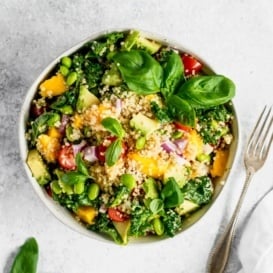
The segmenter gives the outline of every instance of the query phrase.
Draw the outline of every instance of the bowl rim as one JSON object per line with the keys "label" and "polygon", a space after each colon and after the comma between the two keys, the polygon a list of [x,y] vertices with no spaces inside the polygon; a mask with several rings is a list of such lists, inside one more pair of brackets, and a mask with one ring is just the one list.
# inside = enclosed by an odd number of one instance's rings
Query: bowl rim
{"label": "bowl rim", "polygon": [[[18,134],[19,140],[19,145],[20,159],[24,167],[27,177],[36,193],[47,208],[58,220],[71,229],[90,238],[106,243],[111,243],[115,245],[114,241],[107,237],[87,229],[87,228],[75,219],[67,209],[60,206],[59,204],[46,194],[45,190],[39,185],[33,176],[26,162],[27,154],[28,150],[27,143],[25,136],[26,130],[26,123],[29,113],[30,104],[34,96],[41,81],[45,79],[47,76],[58,63],[63,56],[67,56],[77,51],[86,43],[99,38],[108,33],[116,31],[119,32],[127,32],[133,30],[137,30],[146,37],[162,43],[180,51],[185,52],[198,58],[209,72],[215,74],[215,72],[207,62],[199,55],[185,47],[178,42],[155,33],[136,28],[112,28],[96,32],[95,32],[86,38],[64,51],[52,60],[42,71],[27,90],[19,114]],[[214,206],[220,194],[226,186],[231,174],[231,172],[238,159],[238,153],[240,145],[240,134],[239,125],[240,123],[234,102],[231,99],[231,106],[234,116],[232,127],[234,138],[230,148],[230,152],[228,162],[227,164],[228,168],[223,176],[217,183],[220,188],[219,188],[209,204],[203,207],[195,213],[193,213],[189,219],[191,223],[184,222],[185,226],[175,236],[176,238],[187,231],[191,230],[190,227],[198,226],[196,224],[201,222],[208,210]],[[129,246],[148,243],[152,243],[166,241],[169,237],[159,238],[149,238],[145,237],[136,239],[130,238]],[[195,216],[197,219],[193,220]]]}

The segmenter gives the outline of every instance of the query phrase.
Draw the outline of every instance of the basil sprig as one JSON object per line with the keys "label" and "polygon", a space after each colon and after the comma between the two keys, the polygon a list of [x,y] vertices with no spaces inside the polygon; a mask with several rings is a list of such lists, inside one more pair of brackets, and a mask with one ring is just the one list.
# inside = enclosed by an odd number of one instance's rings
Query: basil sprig
{"label": "basil sprig", "polygon": [[10,273],[36,273],[38,260],[39,252],[38,245],[35,239],[36,238],[29,238],[29,239],[25,241],[25,243],[21,246],[19,251],[14,260]]}
{"label": "basil sprig", "polygon": [[120,139],[116,139],[115,141],[110,144],[105,153],[106,164],[109,166],[113,166],[118,160],[122,152],[122,143]]}
{"label": "basil sprig", "polygon": [[112,133],[114,135],[118,137],[119,138],[123,138],[125,133],[125,132],[118,120],[114,119],[116,118],[107,117],[102,120],[101,123],[105,129]]}
{"label": "basil sprig", "polygon": [[118,160],[122,152],[122,138],[124,137],[125,133],[125,132],[119,121],[113,118],[109,117],[102,119],[101,123],[104,127],[107,130],[117,137],[117,139],[110,144],[106,150],[105,155],[106,164],[109,166],[113,166]]}

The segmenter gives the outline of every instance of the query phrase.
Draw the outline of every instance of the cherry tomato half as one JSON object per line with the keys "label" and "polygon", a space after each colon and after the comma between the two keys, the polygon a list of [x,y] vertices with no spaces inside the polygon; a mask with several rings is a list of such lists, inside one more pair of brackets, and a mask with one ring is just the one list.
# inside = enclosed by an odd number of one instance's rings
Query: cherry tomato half
{"label": "cherry tomato half", "polygon": [[129,218],[128,215],[122,212],[116,208],[108,208],[108,214],[109,218],[113,221],[119,222],[123,222],[127,220]]}
{"label": "cherry tomato half", "polygon": [[192,56],[187,54],[183,54],[182,57],[182,62],[183,60],[185,74],[186,76],[190,75],[194,75],[198,73],[202,68],[202,64],[195,58]]}
{"label": "cherry tomato half", "polygon": [[76,168],[76,163],[74,154],[73,149],[71,145],[67,145],[69,146],[63,146],[59,152],[58,158],[58,162],[60,166],[64,169],[69,170],[75,170]]}
{"label": "cherry tomato half", "polygon": [[175,125],[176,129],[181,130],[186,132],[190,132],[192,128],[188,126],[182,124],[178,122],[174,122],[174,127]]}

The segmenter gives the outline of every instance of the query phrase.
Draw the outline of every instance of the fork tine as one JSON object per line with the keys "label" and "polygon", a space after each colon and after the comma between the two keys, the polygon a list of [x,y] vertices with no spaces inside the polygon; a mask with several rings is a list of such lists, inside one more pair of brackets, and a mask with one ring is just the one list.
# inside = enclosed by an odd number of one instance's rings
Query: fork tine
{"label": "fork tine", "polygon": [[251,148],[251,150],[253,149],[253,145],[255,145],[254,140],[256,140],[256,135],[259,135],[260,129],[260,124],[267,107],[268,106],[265,106],[257,121],[255,126],[249,138],[247,146],[246,154],[248,154],[248,153]]}
{"label": "fork tine", "polygon": [[[257,138],[258,136],[254,150],[255,152],[258,150],[263,151],[264,148],[266,143],[265,141],[268,136],[271,127],[272,121],[272,116],[270,121],[271,108],[273,107],[268,108],[270,109],[268,111],[266,106],[264,109],[265,110],[267,110],[267,114],[264,115],[266,115],[261,126]],[[268,125],[268,120],[270,120],[269,123]]]}
{"label": "fork tine", "polygon": [[[257,122],[251,135],[249,139],[247,147],[246,154],[250,154],[253,155],[257,153],[259,153],[261,157],[261,158],[267,156],[270,146],[272,142],[273,138],[272,131],[271,133],[271,137],[267,138],[270,132],[272,126],[273,118],[271,114],[272,109],[272,105],[269,109],[266,105],[259,117]],[[269,141],[265,141],[268,140],[269,138]]]}
{"label": "fork tine", "polygon": [[[266,157],[268,154],[273,138],[272,125],[273,121],[273,117],[271,117],[271,119],[269,123],[265,134],[262,141],[261,155],[264,157]],[[269,134],[270,134],[270,129],[271,131],[271,135],[268,139],[268,140],[266,139]]]}

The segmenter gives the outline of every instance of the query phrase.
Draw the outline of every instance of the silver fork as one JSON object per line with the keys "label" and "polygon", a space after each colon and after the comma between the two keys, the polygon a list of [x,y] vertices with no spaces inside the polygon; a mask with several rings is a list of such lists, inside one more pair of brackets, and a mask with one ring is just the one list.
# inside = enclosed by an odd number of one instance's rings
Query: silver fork
{"label": "silver fork", "polygon": [[246,150],[244,156],[244,162],[246,169],[246,179],[240,196],[234,212],[230,221],[225,231],[216,243],[210,255],[207,269],[207,273],[223,273],[226,267],[230,254],[231,247],[235,232],[236,225],[241,207],[248,188],[252,178],[256,171],[258,171],[264,164],[268,155],[273,138],[272,126],[273,118],[271,111],[272,110],[272,106],[269,108],[265,106],[256,124],[248,142]]}

